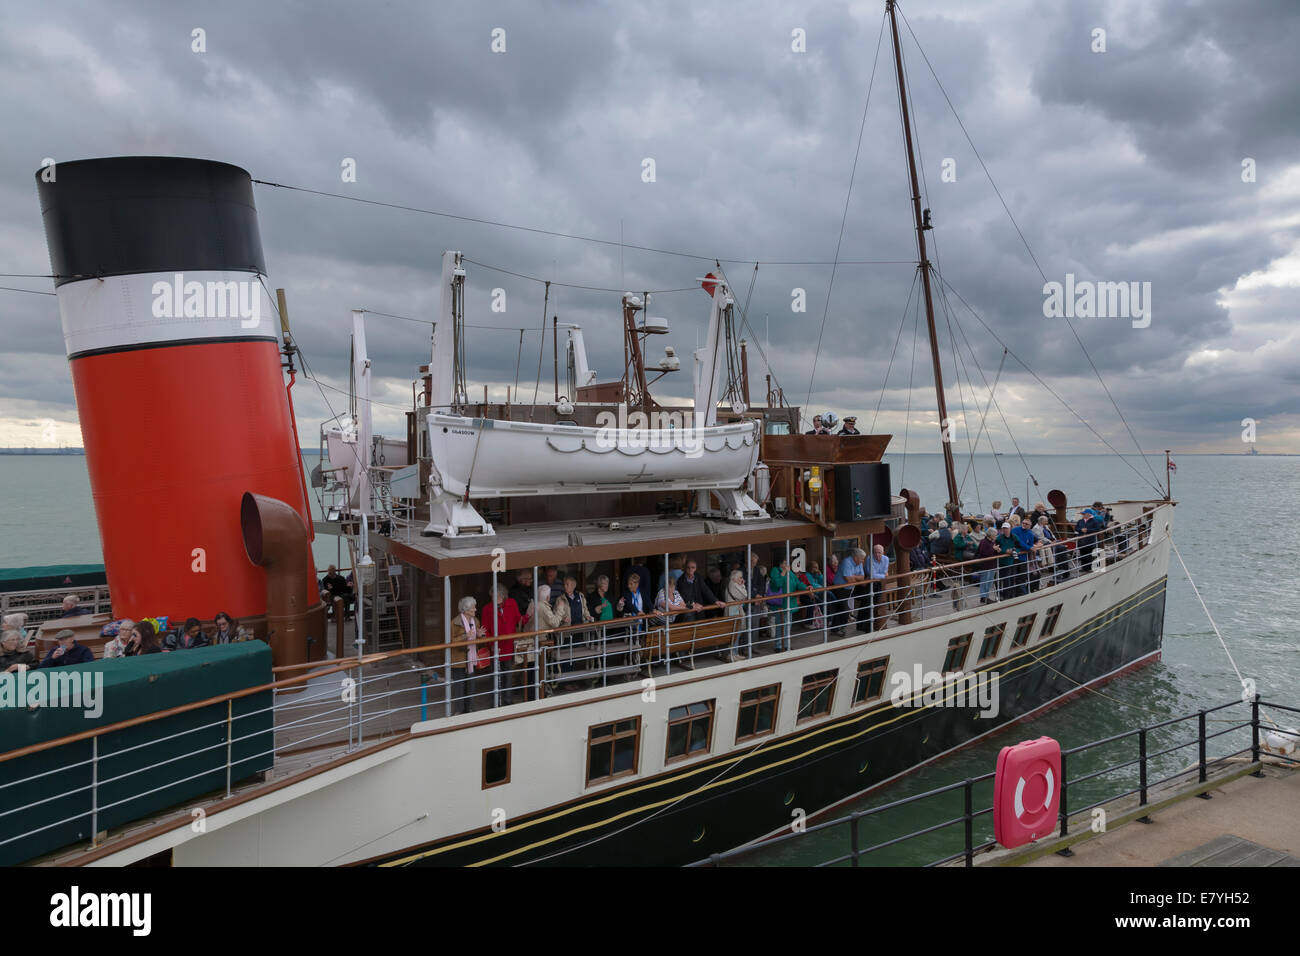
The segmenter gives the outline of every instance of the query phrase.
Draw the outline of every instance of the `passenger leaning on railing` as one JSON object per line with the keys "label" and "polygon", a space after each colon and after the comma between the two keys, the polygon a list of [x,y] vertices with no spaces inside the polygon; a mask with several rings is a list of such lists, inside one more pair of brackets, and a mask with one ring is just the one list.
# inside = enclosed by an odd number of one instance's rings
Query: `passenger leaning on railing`
{"label": "passenger leaning on railing", "polygon": [[791,650],[792,616],[798,605],[797,598],[789,595],[800,589],[789,569],[789,561],[783,556],[778,565],[774,566],[769,575],[769,585],[768,594],[773,595],[785,595],[774,600],[769,600],[769,630],[773,639],[773,650],[777,652]]}
{"label": "passenger leaning on railing", "polygon": [[866,552],[859,547],[841,558],[834,579],[835,584],[842,585],[835,594],[834,600],[838,608],[833,612],[832,633],[842,637],[847,626],[851,601],[855,595],[860,596],[865,592],[866,575],[865,570]]}
{"label": "passenger leaning on railing", "polygon": [[1100,533],[1103,528],[1103,523],[1097,512],[1092,508],[1083,510],[1075,526],[1077,538],[1076,546],[1081,568],[1086,571],[1092,563],[1094,550],[1100,545]]}
{"label": "passenger leaning on railing", "polygon": [[990,595],[994,577],[997,571],[997,557],[999,550],[995,540],[995,530],[991,526],[986,529],[978,545],[977,556],[981,561],[976,566],[976,573],[979,583],[980,604],[986,604],[990,603],[995,599]]}
{"label": "passenger leaning on railing", "polygon": [[[740,568],[736,568],[731,571],[730,578],[726,588],[725,599],[728,603],[725,611],[727,617],[747,618],[748,614],[748,607],[746,602],[749,596],[744,574]],[[740,652],[741,642],[745,640],[744,629],[739,628],[730,648],[729,661],[733,663],[743,659]]]}
{"label": "passenger leaning on railing", "polygon": [[1056,546],[1056,537],[1050,526],[1050,519],[1044,514],[1038,518],[1037,523],[1032,526],[1032,531],[1036,545],[1040,585],[1050,586],[1055,582],[1056,572],[1055,568]]}
{"label": "passenger leaning on railing", "polygon": [[[661,627],[666,625],[670,626],[674,620],[679,620],[688,610],[686,602],[677,589],[673,578],[671,574],[665,577],[664,586],[658,593],[655,600],[656,624]],[[694,665],[689,653],[679,657],[678,662],[687,669],[692,669]]]}
{"label": "passenger leaning on railing", "polygon": [[[473,712],[485,699],[490,707],[491,683],[485,688],[483,678],[485,673],[490,677],[490,651],[486,645],[473,645],[469,643],[483,634],[475,617],[477,602],[473,596],[464,596],[458,603],[458,615],[452,620],[449,642],[452,646],[449,651],[451,671],[448,693],[452,696],[452,714]],[[489,697],[484,697],[484,689]]]}
{"label": "passenger leaning on railing", "polygon": [[1016,595],[1022,596],[1038,589],[1037,567],[1034,557],[1036,541],[1033,533],[1030,519],[1026,517],[1020,521],[1020,526],[1012,529],[1011,534],[1016,543]]}
{"label": "passenger leaning on railing", "polygon": [[995,540],[995,544],[999,555],[997,580],[999,600],[1006,600],[1014,596],[1015,588],[1015,573],[1016,555],[1018,548],[1017,543],[1011,532],[1011,526],[1009,522],[1002,522],[1001,531]]}
{"label": "passenger leaning on railing", "polygon": [[[641,582],[639,573],[633,572],[627,576],[627,587],[616,603],[615,608],[619,616],[626,617],[633,617],[646,613],[646,604],[640,586]],[[634,629],[639,630],[642,622],[635,622]]]}
{"label": "passenger leaning on railing", "polygon": [[605,622],[612,619],[614,610],[613,601],[609,593],[610,581],[609,576],[601,574],[597,577],[594,590],[587,595],[587,603],[588,613],[595,622]]}
{"label": "passenger leaning on railing", "polygon": [[814,592],[800,596],[799,601],[801,608],[801,622],[806,630],[819,630],[823,628],[822,602],[823,596],[820,590],[824,585],[824,580],[819,563],[813,559],[805,572],[796,573],[799,589]]}
{"label": "passenger leaning on railing", "polygon": [[502,638],[491,645],[494,649],[494,667],[497,672],[502,702],[513,702],[513,688],[521,682],[522,673],[513,666],[515,651],[515,641],[506,637],[531,629],[532,606],[526,613],[521,613],[515,601],[508,596],[508,589],[501,583],[495,590],[495,602],[484,609],[481,616],[481,629],[485,637]]}
{"label": "passenger leaning on railing", "polygon": [[857,630],[860,634],[874,632],[877,617],[881,618],[881,627],[886,626],[888,614],[884,607],[887,600],[886,588],[890,559],[885,555],[883,546],[877,543],[873,548],[872,556],[867,569],[869,573],[866,630],[862,626],[862,616],[860,612]]}
{"label": "passenger leaning on railing", "polygon": [[[573,612],[568,592],[542,585],[538,589],[538,601],[534,615],[534,629],[549,632],[571,625]],[[572,631],[556,634],[555,642],[560,646],[572,648],[579,640],[579,634]],[[574,663],[571,659],[562,662],[558,669],[564,673],[574,670]],[[579,613],[583,616],[578,623],[590,620],[584,604]],[[566,589],[573,577],[565,578]],[[551,643],[549,636],[543,643]]]}

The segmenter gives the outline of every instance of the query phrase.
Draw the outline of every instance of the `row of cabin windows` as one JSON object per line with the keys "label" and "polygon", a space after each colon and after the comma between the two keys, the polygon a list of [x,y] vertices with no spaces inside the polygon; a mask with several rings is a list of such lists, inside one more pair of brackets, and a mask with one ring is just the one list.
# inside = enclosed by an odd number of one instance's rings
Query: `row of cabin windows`
{"label": "row of cabin windows", "polygon": [[[588,739],[587,785],[637,773],[641,725],[640,716],[589,727]],[[672,708],[669,713],[665,764],[710,752],[716,715],[716,700],[708,700]],[[780,684],[772,684],[741,692],[734,740],[738,744],[774,733],[779,712]],[[806,675],[801,683],[796,724],[830,714],[839,672],[829,670]],[[883,697],[889,657],[858,663],[851,707],[870,703]],[[510,744],[483,750],[483,788],[498,786],[510,782]],[[944,664],[944,673],[963,669],[974,633],[951,638]],[[979,662],[997,657],[1007,626],[1005,622],[986,628],[979,653]],[[1036,613],[1019,618],[1011,642],[1013,647],[1025,647],[1033,630]],[[1053,635],[1061,610],[1061,604],[1050,608],[1044,617],[1039,639]]]}
{"label": "row of cabin windows", "polygon": [[[640,722],[638,717],[611,724],[596,725],[589,730],[587,780],[588,786],[636,772]],[[716,713],[716,700],[708,700],[672,708],[669,713],[665,763],[705,754],[711,750]],[[772,684],[741,692],[734,741],[740,743],[775,733],[780,699],[780,684]],[[831,714],[838,674],[834,669],[807,675],[801,682],[797,723]],[[868,703],[882,697],[889,661],[888,657],[859,663],[852,705]]]}
{"label": "row of cabin windows", "polygon": [[[945,674],[964,669],[974,635],[973,631],[950,639],[942,669]],[[976,662],[981,663],[998,657],[1007,626],[1005,622],[985,628]],[[1029,641],[1037,617],[1036,613],[1018,618],[1010,645],[1015,648],[1024,647]],[[1045,615],[1039,637],[1045,639],[1053,635],[1063,606],[1057,605],[1049,609]]]}

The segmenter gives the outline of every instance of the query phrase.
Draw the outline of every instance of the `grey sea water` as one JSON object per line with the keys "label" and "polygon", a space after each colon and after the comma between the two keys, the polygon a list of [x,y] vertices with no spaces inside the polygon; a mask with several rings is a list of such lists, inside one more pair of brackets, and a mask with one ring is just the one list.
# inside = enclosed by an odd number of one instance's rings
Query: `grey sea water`
{"label": "grey sea water", "polygon": [[[1300,566],[1288,520],[1300,499],[1300,458],[1262,456],[1177,456],[1175,542],[1242,673],[1256,681],[1261,695],[1294,705],[1300,702],[1300,586]],[[1241,691],[1229,661],[1176,558],[1170,565],[1163,660],[1025,724],[993,736],[886,787],[858,805],[863,809],[991,771],[1001,746],[1045,733],[1068,747],[1236,698]],[[102,561],[85,458],[0,456],[0,567],[97,562]],[[1131,459],[1148,481],[1114,456],[1027,456],[1026,461],[1039,486],[1026,488],[1026,468],[1016,456],[976,456],[974,474],[966,477],[962,495],[968,505],[1019,495],[1030,506],[1054,487],[1067,491],[1073,507],[1104,499],[1153,497],[1150,474],[1140,461]],[[939,506],[946,497],[939,455],[890,455],[892,487],[917,489],[927,507]],[[893,813],[864,826],[864,846],[960,813],[960,794],[953,800]],[[843,834],[818,834],[757,854],[750,862],[781,866],[814,863],[844,852]],[[960,827],[874,855],[877,863],[921,863],[959,849]],[[316,560],[321,567],[336,560],[336,539],[321,537],[315,542]],[[1164,758],[1165,773],[1181,769],[1194,759],[1194,749]],[[1093,765],[1118,762],[1127,755],[1116,750],[1093,757]],[[1194,724],[1158,738],[1171,744],[1194,733]],[[1163,482],[1164,458],[1152,458],[1151,466]],[[1082,760],[1069,771],[1073,778],[1090,766]],[[1098,780],[1092,791],[1082,788],[1075,806],[1104,783]],[[966,459],[958,457],[958,476],[966,472]],[[976,802],[987,804],[987,790]]]}

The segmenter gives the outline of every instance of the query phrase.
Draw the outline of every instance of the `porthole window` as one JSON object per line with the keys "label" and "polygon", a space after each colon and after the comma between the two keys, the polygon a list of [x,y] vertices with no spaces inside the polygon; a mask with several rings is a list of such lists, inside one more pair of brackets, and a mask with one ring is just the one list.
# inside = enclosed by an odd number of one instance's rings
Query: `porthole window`
{"label": "porthole window", "polygon": [[511,777],[511,744],[487,748],[482,750],[482,789],[508,784]]}

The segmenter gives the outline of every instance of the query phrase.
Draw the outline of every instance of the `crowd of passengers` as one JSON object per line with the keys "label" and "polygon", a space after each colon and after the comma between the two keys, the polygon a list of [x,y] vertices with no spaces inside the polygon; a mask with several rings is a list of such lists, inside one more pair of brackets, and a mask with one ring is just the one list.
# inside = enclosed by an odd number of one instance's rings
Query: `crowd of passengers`
{"label": "crowd of passengers", "polygon": [[[961,583],[978,584],[980,604],[1017,597],[1069,579],[1078,562],[1088,561],[1099,545],[1110,544],[1112,512],[1099,501],[1081,511],[1072,522],[1073,536],[1064,536],[1042,501],[1028,511],[1015,496],[1004,512],[1001,500],[993,502],[988,512],[981,516],[965,516],[950,506],[935,515],[920,507],[921,542],[909,553],[911,569],[935,568],[935,588],[940,591]],[[1126,553],[1130,543],[1126,534],[1119,534],[1113,543],[1120,554]],[[942,573],[945,565],[967,563],[950,574]]]}
{"label": "crowd of passengers", "polygon": [[[211,632],[205,632],[200,621],[192,617],[172,629],[167,617],[139,620],[123,619],[110,622],[101,629],[100,636],[106,638],[103,647],[103,658],[110,659],[179,651],[216,644],[232,643],[251,639],[252,635],[227,613],[217,612]],[[16,612],[3,616],[3,629],[0,633],[0,673],[20,673],[29,669],[69,667],[92,662],[96,659],[92,649],[78,641],[76,631],[66,626],[54,634],[55,644],[39,659],[35,645],[36,628],[28,628],[26,612]],[[90,608],[82,606],[78,594],[68,594],[63,598],[60,616],[56,620],[74,623],[77,618],[93,613]]]}
{"label": "crowd of passengers", "polygon": [[[787,555],[774,548],[770,566],[754,551],[746,562],[744,553],[721,554],[703,570],[691,556],[670,557],[665,571],[662,558],[634,558],[615,581],[607,573],[596,576],[590,591],[579,590],[577,576],[563,567],[545,567],[536,583],[531,569],[517,570],[513,584],[500,583],[482,604],[472,594],[459,599],[451,625],[452,693],[459,711],[489,706],[494,696],[506,703],[517,702],[546,687],[548,680],[536,681],[537,646],[580,646],[600,631],[631,646],[646,629],[728,617],[747,618],[730,647],[717,654],[723,661],[738,662],[749,638],[778,652],[790,649],[794,630],[823,630],[840,637],[852,625],[859,634],[884,626],[880,609],[892,562],[880,543],[869,554],[862,548],[828,556],[825,570],[817,560],[807,560],[805,570],[792,572]],[[1076,554],[1088,558],[1112,521],[1110,511],[1099,502],[1079,513],[1070,538],[1061,537],[1042,502],[1029,511],[1014,497],[1006,510],[997,500],[983,516],[964,516],[954,508],[935,515],[920,508],[921,543],[909,552],[910,571],[934,570],[927,578],[934,589],[959,591],[964,584],[979,585],[980,604],[1019,596],[1070,578]],[[555,664],[554,683],[561,684],[574,659]],[[674,659],[674,664],[689,669],[695,665],[689,654]]]}

